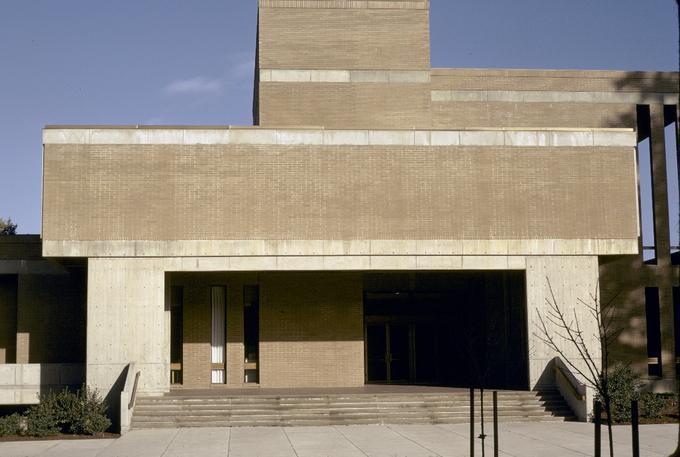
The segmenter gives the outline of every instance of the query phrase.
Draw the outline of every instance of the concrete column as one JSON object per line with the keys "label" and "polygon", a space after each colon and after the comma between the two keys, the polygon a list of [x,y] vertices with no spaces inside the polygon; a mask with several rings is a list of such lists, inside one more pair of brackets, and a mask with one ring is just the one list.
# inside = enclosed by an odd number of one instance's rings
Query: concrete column
{"label": "concrete column", "polygon": [[169,391],[169,337],[166,333],[165,298],[165,276],[161,262],[154,259],[126,258],[90,258],[88,262],[86,378],[88,386],[97,388],[103,396],[117,397],[122,389],[122,377],[125,367],[131,362],[135,362],[141,373],[138,391],[147,394],[158,394]]}
{"label": "concrete column", "polygon": [[665,133],[664,106],[660,104],[650,105],[651,131],[651,157],[655,220],[655,238],[657,262],[656,268],[658,276],[661,332],[661,345],[662,377],[666,380],[675,379],[675,366],[672,293],[673,281],[673,273],[670,254],[670,235],[668,189]]}
{"label": "concrete column", "polygon": [[[539,313],[547,323],[549,330],[558,331],[557,327],[552,325],[546,320],[549,310],[547,300],[552,300],[550,287],[560,308],[569,316],[577,315],[590,353],[599,367],[601,363],[601,352],[597,334],[597,323],[586,306],[581,301],[592,303],[591,295],[598,295],[598,282],[599,276],[598,259],[594,256],[561,256],[559,257],[527,257],[527,302],[529,350],[530,384],[532,388],[543,385],[551,385],[555,382],[551,361],[559,354],[539,338],[541,334],[539,318]],[[556,337],[561,349],[570,360],[584,371],[586,365],[573,344]],[[572,373],[578,378],[578,373]]]}

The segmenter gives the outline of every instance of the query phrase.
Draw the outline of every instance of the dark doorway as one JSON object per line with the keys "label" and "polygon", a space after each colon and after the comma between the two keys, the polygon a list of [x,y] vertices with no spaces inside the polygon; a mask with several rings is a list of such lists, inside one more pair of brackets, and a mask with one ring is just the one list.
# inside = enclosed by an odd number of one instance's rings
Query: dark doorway
{"label": "dark doorway", "polygon": [[408,382],[412,377],[413,363],[411,326],[405,323],[393,322],[374,322],[366,324],[367,358],[367,370],[369,382]]}
{"label": "dark doorway", "polygon": [[517,389],[528,389],[528,360],[524,271],[499,272],[395,273],[367,274],[364,278],[364,301],[366,360],[366,383],[412,384]]}

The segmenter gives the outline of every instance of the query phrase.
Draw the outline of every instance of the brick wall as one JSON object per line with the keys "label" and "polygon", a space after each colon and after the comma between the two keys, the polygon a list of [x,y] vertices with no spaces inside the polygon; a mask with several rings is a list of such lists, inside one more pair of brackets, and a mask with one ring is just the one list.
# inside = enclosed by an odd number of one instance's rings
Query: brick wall
{"label": "brick wall", "polygon": [[211,336],[210,285],[222,285],[227,287],[227,379],[228,386],[242,387],[244,380],[243,325],[243,285],[260,283],[260,385],[264,387],[297,387],[314,386],[319,387],[363,385],[364,379],[362,284],[360,274],[334,273],[237,274],[219,273],[173,274],[171,280],[174,285],[184,285],[184,297],[183,386],[187,388],[207,388],[211,386],[210,342]]}
{"label": "brick wall", "polygon": [[39,235],[17,235],[15,236],[4,236],[0,237],[0,260],[34,260],[41,259],[41,249],[42,247]]}
{"label": "brick wall", "polygon": [[268,387],[312,387],[357,386],[364,384],[364,364],[362,279],[360,273],[292,273],[270,274],[262,277],[261,336],[261,384]]}
{"label": "brick wall", "polygon": [[500,127],[549,128],[558,126],[564,128],[635,128],[635,105],[629,104],[567,103],[545,103],[541,102],[527,103],[505,102],[432,102],[432,127],[439,129],[452,129],[489,126]]}
{"label": "brick wall", "polygon": [[325,83],[292,83],[272,82],[259,84],[259,126],[324,126],[328,128],[368,128],[385,129],[408,128],[430,128],[430,97],[429,84]]}
{"label": "brick wall", "polygon": [[430,69],[429,12],[425,10],[391,9],[356,9],[262,8],[259,13],[259,68],[266,69],[401,69],[405,70]]}
{"label": "brick wall", "polygon": [[[265,2],[259,12],[257,69],[326,70],[430,70],[429,16],[428,5],[418,2],[370,2],[362,7],[361,2],[335,2],[343,4],[316,8],[302,7],[304,3],[294,2],[288,8],[268,8],[281,3]],[[305,81],[273,83],[258,81],[256,118],[259,126],[314,125],[338,128],[399,128],[430,127],[430,82],[415,84],[344,83],[334,84]]]}
{"label": "brick wall", "polygon": [[17,363],[83,363],[85,358],[85,273],[82,269],[76,269],[62,274],[40,275],[19,275],[18,284],[17,333]]}
{"label": "brick wall", "polygon": [[171,278],[172,284],[182,286],[184,290],[184,311],[183,315],[184,331],[183,356],[183,386],[188,387],[206,388],[211,385],[211,309],[210,286],[225,286],[227,290],[226,341],[226,383],[231,386],[241,386],[244,381],[243,313],[243,285],[248,284],[257,284],[257,274],[202,273],[200,274],[173,274]]}
{"label": "brick wall", "polygon": [[581,147],[482,147],[219,145],[204,146],[158,145],[47,145],[45,149],[43,236],[47,240],[233,240],[262,239],[330,240],[373,239],[379,240],[458,239],[626,239],[637,238],[635,175],[633,148]]}
{"label": "brick wall", "polygon": [[193,283],[184,286],[183,350],[182,371],[183,385],[187,387],[209,387],[211,382],[211,314],[209,286]]}
{"label": "brick wall", "polygon": [[516,91],[528,90],[535,91],[549,91],[580,92],[584,91],[621,92],[630,92],[677,93],[678,74],[670,72],[648,72],[541,70],[476,69],[432,69],[432,90],[471,90]]}
{"label": "brick wall", "polygon": [[17,319],[17,275],[0,275],[0,364],[11,363],[16,363],[16,341]]}

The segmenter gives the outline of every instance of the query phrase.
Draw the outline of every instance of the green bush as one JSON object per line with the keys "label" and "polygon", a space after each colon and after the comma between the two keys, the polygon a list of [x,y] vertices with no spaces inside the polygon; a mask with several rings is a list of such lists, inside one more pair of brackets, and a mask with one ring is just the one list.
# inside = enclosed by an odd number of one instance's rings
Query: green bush
{"label": "green bush", "polygon": [[646,391],[641,397],[641,413],[643,417],[655,419],[662,417],[664,411],[667,403],[667,399],[665,396]]}
{"label": "green bush", "polygon": [[71,396],[66,404],[68,408],[65,416],[68,433],[77,434],[96,435],[104,432],[111,426],[111,422],[106,416],[106,406],[97,391],[85,388],[77,392],[76,396]]}
{"label": "green bush", "polygon": [[56,411],[50,402],[43,402],[41,399],[41,403],[32,407],[25,413],[26,428],[20,432],[25,435],[37,437],[51,436],[59,434],[61,430],[59,424]]}
{"label": "green bush", "polygon": [[0,417],[0,436],[19,435],[21,431],[21,426],[22,416],[16,413],[11,415],[3,417]]}
{"label": "green bush", "polygon": [[96,390],[91,390],[85,387],[75,393],[67,390],[41,395],[40,403],[30,408],[25,414],[25,430],[20,430],[22,434],[37,437],[55,435],[61,433],[94,435],[102,433],[111,426],[111,422],[106,416],[106,406]]}
{"label": "green bush", "polygon": [[631,400],[639,400],[639,390],[642,385],[640,375],[630,368],[630,366],[619,363],[609,372],[608,385],[609,393],[611,401],[612,417],[612,422],[627,422],[631,420]]}

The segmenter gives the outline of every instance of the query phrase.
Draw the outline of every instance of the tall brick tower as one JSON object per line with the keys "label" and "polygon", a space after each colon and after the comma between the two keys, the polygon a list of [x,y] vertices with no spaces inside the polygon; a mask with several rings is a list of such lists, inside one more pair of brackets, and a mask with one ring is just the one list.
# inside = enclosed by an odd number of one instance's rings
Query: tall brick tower
{"label": "tall brick tower", "polygon": [[307,1],[259,0],[257,79],[254,112],[255,123],[262,126],[323,126],[329,128],[428,128],[430,124],[430,78],[429,1],[383,0],[377,1],[319,0]]}

